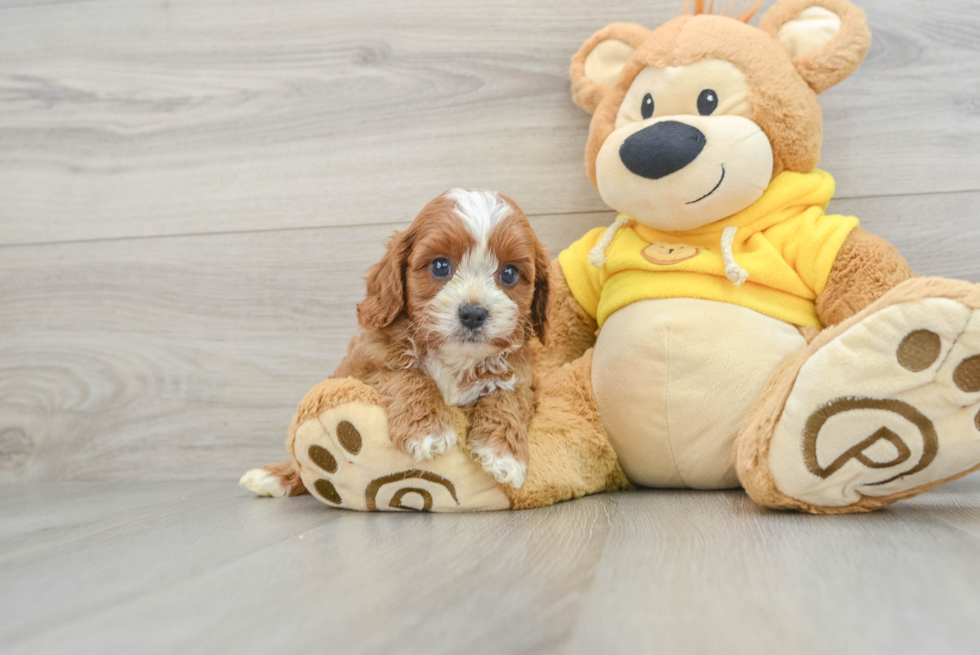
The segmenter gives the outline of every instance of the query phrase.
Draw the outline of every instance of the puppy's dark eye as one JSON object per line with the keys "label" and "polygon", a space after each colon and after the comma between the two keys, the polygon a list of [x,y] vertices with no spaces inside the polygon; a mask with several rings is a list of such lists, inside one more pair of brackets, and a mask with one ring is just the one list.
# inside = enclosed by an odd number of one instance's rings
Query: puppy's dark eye
{"label": "puppy's dark eye", "polygon": [[519,278],[519,271],[514,265],[506,265],[502,270],[500,274],[500,282],[505,286],[514,286],[517,282]]}
{"label": "puppy's dark eye", "polygon": [[714,90],[710,89],[705,89],[700,94],[697,100],[697,107],[700,114],[704,116],[712,114],[718,106],[718,97]]}
{"label": "puppy's dark eye", "polygon": [[439,279],[444,279],[449,277],[452,272],[452,267],[450,261],[446,258],[439,257],[433,261],[430,266],[430,271],[433,277]]}
{"label": "puppy's dark eye", "polygon": [[641,104],[641,114],[643,119],[649,119],[653,115],[655,106],[651,93],[647,93],[643,98]]}

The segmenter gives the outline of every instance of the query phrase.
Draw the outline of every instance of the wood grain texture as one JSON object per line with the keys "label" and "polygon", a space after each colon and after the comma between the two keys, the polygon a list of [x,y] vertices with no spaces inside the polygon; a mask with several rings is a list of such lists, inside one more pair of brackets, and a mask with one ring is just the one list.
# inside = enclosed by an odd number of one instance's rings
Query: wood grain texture
{"label": "wood grain texture", "polygon": [[761,510],[741,492],[653,491],[597,496],[540,510],[451,516],[362,514],[327,508],[309,497],[282,500],[256,499],[224,482],[33,484],[16,486],[17,501],[0,504],[0,652],[39,655],[101,653],[266,653],[271,652],[392,653],[581,653],[640,652],[778,655],[871,653],[973,655],[980,600],[976,563],[980,548],[980,477],[974,476],[870,516],[817,517]]}
{"label": "wood grain texture", "polygon": [[[86,2],[0,3],[0,244],[396,222],[410,218],[408,211],[450,186],[501,188],[534,215],[604,210],[584,173],[583,154],[589,118],[570,101],[567,70],[570,57],[590,34],[613,20],[655,25],[680,13],[680,0],[499,0],[492,2],[369,0],[353,2],[237,0],[233,2],[92,0]],[[980,21],[973,1],[863,0],[875,37],[868,60],[855,76],[822,96],[827,132],[822,164],[837,175],[841,197],[980,190]]]}

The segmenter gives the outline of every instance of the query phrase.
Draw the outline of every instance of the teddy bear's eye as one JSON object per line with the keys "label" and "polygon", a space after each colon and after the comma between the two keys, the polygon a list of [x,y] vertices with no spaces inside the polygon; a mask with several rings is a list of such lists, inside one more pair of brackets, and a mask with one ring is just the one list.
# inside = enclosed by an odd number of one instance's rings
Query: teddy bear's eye
{"label": "teddy bear's eye", "polygon": [[700,94],[697,100],[697,107],[700,114],[704,116],[712,114],[718,106],[718,97],[714,90],[710,89],[705,89]]}
{"label": "teddy bear's eye", "polygon": [[643,119],[648,119],[654,114],[654,101],[651,94],[647,93],[643,98],[641,104],[641,114]]}

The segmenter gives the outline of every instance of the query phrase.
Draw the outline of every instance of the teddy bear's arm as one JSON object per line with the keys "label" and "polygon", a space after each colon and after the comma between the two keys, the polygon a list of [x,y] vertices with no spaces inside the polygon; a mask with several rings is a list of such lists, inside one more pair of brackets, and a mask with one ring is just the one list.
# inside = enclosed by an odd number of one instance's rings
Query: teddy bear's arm
{"label": "teddy bear's arm", "polygon": [[556,259],[551,262],[547,334],[544,346],[535,340],[533,346],[535,357],[535,374],[539,376],[548,374],[566,363],[576,360],[595,344],[598,327],[596,320],[589,315],[572,295],[558,260]]}
{"label": "teddy bear's arm", "polygon": [[916,276],[900,253],[889,242],[857,227],[846,239],[834,262],[825,289],[818,297],[816,307],[819,318],[825,326],[835,325],[849,318],[880,298],[895,286]]}

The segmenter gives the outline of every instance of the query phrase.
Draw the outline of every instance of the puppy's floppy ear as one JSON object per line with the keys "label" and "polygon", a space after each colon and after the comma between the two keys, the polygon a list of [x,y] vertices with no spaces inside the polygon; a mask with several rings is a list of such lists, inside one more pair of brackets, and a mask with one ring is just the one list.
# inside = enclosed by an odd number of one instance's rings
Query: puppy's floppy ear
{"label": "puppy's floppy ear", "polygon": [[367,298],[357,305],[358,322],[364,329],[380,329],[391,324],[405,308],[405,270],[414,239],[414,233],[409,229],[395,234],[386,243],[387,250],[382,259],[368,270],[366,278]]}
{"label": "puppy's floppy ear", "polygon": [[572,83],[572,94],[574,103],[592,115],[607,92],[614,87],[625,64],[648,35],[649,31],[638,25],[622,23],[612,24],[593,34],[572,58],[570,72]]}
{"label": "puppy's floppy ear", "polygon": [[846,0],[778,0],[761,19],[760,28],[778,40],[789,54],[799,74],[817,94],[842,81],[858,68],[870,47],[871,37],[865,13]]}
{"label": "puppy's floppy ear", "polygon": [[548,318],[549,277],[550,273],[550,264],[548,251],[540,242],[536,240],[535,257],[535,269],[534,290],[530,312],[531,324],[535,334],[541,343],[545,342]]}

